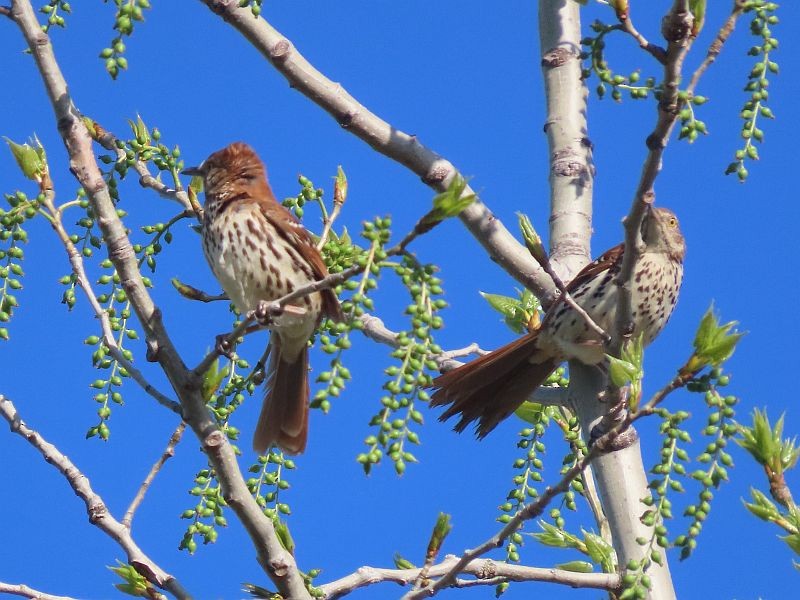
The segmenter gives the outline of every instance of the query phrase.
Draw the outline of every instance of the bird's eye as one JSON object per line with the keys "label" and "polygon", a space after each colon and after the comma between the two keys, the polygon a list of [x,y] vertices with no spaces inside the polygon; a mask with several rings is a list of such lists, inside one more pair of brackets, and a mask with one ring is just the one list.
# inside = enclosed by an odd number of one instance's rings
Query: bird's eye
{"label": "bird's eye", "polygon": [[675,217],[671,217],[668,221],[668,225],[673,228],[677,226],[677,220]]}

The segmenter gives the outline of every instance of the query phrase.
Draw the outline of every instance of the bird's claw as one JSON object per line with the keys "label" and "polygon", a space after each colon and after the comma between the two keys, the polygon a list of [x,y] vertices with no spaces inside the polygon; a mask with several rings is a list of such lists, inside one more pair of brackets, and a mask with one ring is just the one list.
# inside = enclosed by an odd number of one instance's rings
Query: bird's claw
{"label": "bird's claw", "polygon": [[265,326],[271,324],[272,320],[284,312],[284,308],[277,302],[269,302],[261,299],[258,304],[253,313],[254,317],[260,324]]}
{"label": "bird's claw", "polygon": [[216,336],[215,347],[216,351],[221,355],[227,358],[232,360],[234,356],[234,346],[228,338],[229,334],[220,334]]}

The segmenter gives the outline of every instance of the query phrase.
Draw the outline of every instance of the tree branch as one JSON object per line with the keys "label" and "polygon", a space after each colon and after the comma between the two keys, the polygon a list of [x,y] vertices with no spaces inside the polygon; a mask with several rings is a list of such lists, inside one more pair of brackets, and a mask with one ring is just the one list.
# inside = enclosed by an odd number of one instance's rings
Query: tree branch
{"label": "tree branch", "polygon": [[53,445],[48,442],[37,432],[29,427],[21,418],[12,402],[0,394],[0,415],[9,423],[12,432],[24,438],[40,453],[47,463],[53,465],[65,478],[77,496],[83,500],[86,507],[90,523],[98,527],[116,542],[126,554],[128,563],[150,582],[160,588],[168,591],[178,598],[190,598],[190,596],[175,577],[164,571],[136,545],[127,527],[115,519],[101,497],[93,490],[87,477],[63,454]]}
{"label": "tree branch", "polygon": [[620,22],[619,27],[635,39],[641,48],[653,56],[657,61],[663,65],[667,59],[665,50],[661,47],[648,41],[645,36],[640,33],[636,28],[633,23],[629,13],[618,17]]}
{"label": "tree branch", "polygon": [[[425,184],[440,192],[445,190],[452,179],[458,175],[456,168],[448,161],[421,143],[417,138],[398,129],[371,112],[348,93],[341,84],[331,81],[310,64],[297,50],[290,41],[262,18],[254,18],[249,10],[239,8],[238,0],[200,0],[212,11],[238,31],[289,81],[290,85],[325,110],[346,130],[363,140],[378,152],[405,166],[422,178]],[[515,279],[532,291],[547,305],[553,298],[554,289],[551,282],[507,229],[476,196],[476,201],[459,214],[459,218],[494,260]],[[466,186],[463,195],[475,194],[474,190]]]}
{"label": "tree branch", "polygon": [[[6,594],[19,596],[31,599],[32,600],[75,600],[74,598],[63,596],[58,596],[45,593],[34,589],[24,584],[11,584],[3,582],[0,582],[0,594]],[[3,14],[3,7],[0,7],[0,14]]]}
{"label": "tree branch", "polygon": [[692,41],[691,35],[693,19],[686,0],[676,0],[671,10],[664,18],[662,24],[662,34],[668,43],[664,71],[664,81],[655,128],[645,141],[648,149],[631,209],[625,220],[625,249],[620,272],[617,279],[619,290],[614,339],[610,350],[613,355],[618,356],[624,344],[630,337],[633,331],[632,303],[633,269],[643,250],[643,243],[641,239],[641,228],[647,206],[653,203],[655,197],[653,186],[661,169],[662,157],[679,114],[680,103],[678,93],[682,75],[683,63]]}
{"label": "tree branch", "polygon": [[135,255],[124,225],[120,219],[92,150],[92,139],[79,112],[73,103],[47,34],[42,31],[29,0],[13,0],[13,16],[31,51],[53,107],[58,128],[69,155],[71,170],[86,192],[109,252],[109,257],[117,271],[124,289],[145,333],[149,351],[148,358],[159,363],[180,400],[184,420],[192,427],[214,469],[226,500],[246,529],[255,547],[259,563],[285,597],[310,600],[310,594],[291,554],[283,548],[270,519],[265,515],[248,490],[237,461],[236,455],[227,438],[211,417],[202,396],[202,380],[187,369],[172,342],[162,321],[161,312],[155,305],[144,284]]}
{"label": "tree branch", "polygon": [[174,452],[175,448],[180,441],[186,427],[186,423],[182,421],[173,433],[164,451],[158,460],[154,463],[132,501],[123,518],[122,523],[126,528],[130,530],[135,512],[144,500],[145,495],[156,476],[168,459],[174,456]]}
{"label": "tree branch", "polygon": [[[472,585],[495,585],[504,581],[535,581],[564,584],[574,588],[592,588],[612,591],[620,586],[620,575],[597,573],[577,573],[558,569],[530,567],[493,561],[489,559],[476,559],[467,564],[461,572],[476,576],[475,580],[459,580],[455,587],[466,587]],[[382,582],[391,582],[405,586],[413,583],[420,573],[422,569],[389,569],[364,566],[352,574],[335,581],[320,586],[326,600],[334,600],[350,593],[357,589]],[[448,572],[458,560],[456,556],[448,555],[439,563],[430,567],[428,577],[439,577]],[[424,588],[420,593],[424,595]]]}
{"label": "tree branch", "polygon": [[735,0],[732,11],[710,45],[705,58],[694,72],[686,91],[693,94],[702,76],[710,66],[716,59],[721,52],[724,45],[732,33],[739,18],[742,14],[744,9],[745,0]]}
{"label": "tree branch", "polygon": [[586,87],[581,83],[580,44],[581,34],[580,7],[577,2],[540,1],[538,14],[542,75],[544,83],[547,112],[544,128],[547,137],[549,153],[550,213],[550,254],[554,270],[563,281],[570,281],[591,258],[590,248],[593,186],[595,169],[586,118]]}

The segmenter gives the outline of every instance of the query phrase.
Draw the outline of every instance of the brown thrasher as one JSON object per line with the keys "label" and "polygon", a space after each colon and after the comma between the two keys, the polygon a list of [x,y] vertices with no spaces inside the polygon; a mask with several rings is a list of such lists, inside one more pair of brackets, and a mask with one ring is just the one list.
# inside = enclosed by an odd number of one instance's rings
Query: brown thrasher
{"label": "brown thrasher", "polygon": [[[473,421],[477,421],[477,437],[482,438],[519,407],[547,378],[558,365],[567,359],[576,359],[586,364],[599,364],[604,360],[603,341],[600,335],[589,327],[585,319],[560,298],[548,309],[540,328],[478,359],[436,378],[431,386],[438,388],[431,400],[431,406],[450,404],[439,420],[444,420],[456,414],[461,416],[454,430],[461,432]],[[632,298],[633,336],[643,334],[644,344],[648,344],[660,333],[675,307],[682,279],[685,243],[675,214],[667,208],[647,208],[641,231],[645,247],[635,265]],[[621,269],[624,245],[620,244],[610,249],[593,262],[585,266],[567,286],[569,294],[605,332],[613,332],[618,299],[618,287],[615,280]]]}
{"label": "brown thrasher", "polygon": [[[328,275],[327,269],[308,232],[276,199],[268,183],[265,166],[250,146],[238,141],[210,155],[200,166],[187,168],[182,173],[203,177],[205,197],[202,239],[204,253],[213,272],[227,295],[241,314],[257,308],[261,301],[273,301],[299,288]],[[324,315],[338,321],[344,319],[334,291],[327,289],[298,298],[288,309],[271,321],[270,357],[267,373],[265,398],[253,439],[253,448],[262,454],[273,444],[291,454],[302,453],[306,447],[308,426],[308,341]]]}

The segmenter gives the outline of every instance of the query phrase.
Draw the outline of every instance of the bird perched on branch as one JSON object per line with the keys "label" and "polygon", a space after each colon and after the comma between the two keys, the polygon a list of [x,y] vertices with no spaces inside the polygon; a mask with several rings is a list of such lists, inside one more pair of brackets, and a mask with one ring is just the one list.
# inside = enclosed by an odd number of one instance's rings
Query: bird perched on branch
{"label": "bird perched on branch", "polygon": [[[548,309],[540,328],[480,358],[436,378],[431,385],[439,389],[432,395],[431,406],[449,405],[439,420],[459,415],[455,430],[461,432],[472,422],[477,421],[477,436],[482,439],[503,420],[515,411],[548,377],[559,364],[568,359],[576,359],[587,364],[597,364],[605,360],[602,335],[588,325],[586,318],[571,307],[562,296]],[[644,345],[648,344],[662,331],[676,304],[683,274],[685,243],[675,214],[668,209],[649,207],[642,225],[643,252],[634,265],[632,291],[633,336],[643,335]],[[624,250],[624,243],[612,248],[582,269],[566,287],[569,294],[594,322],[606,332],[613,332],[619,295],[616,279],[621,269]]]}
{"label": "bird perched on branch", "polygon": [[[197,167],[186,168],[182,173],[203,177],[205,195],[202,242],[206,259],[225,292],[241,314],[257,308],[261,301],[273,301],[297,289],[327,276],[328,271],[308,232],[276,199],[268,183],[265,166],[250,146],[238,141],[214,153]],[[271,322],[270,356],[267,371],[265,399],[254,435],[253,448],[262,454],[273,444],[291,454],[302,453],[306,447],[308,426],[308,341],[322,318],[326,316],[338,321],[344,319],[335,292],[327,289],[297,299]]]}

